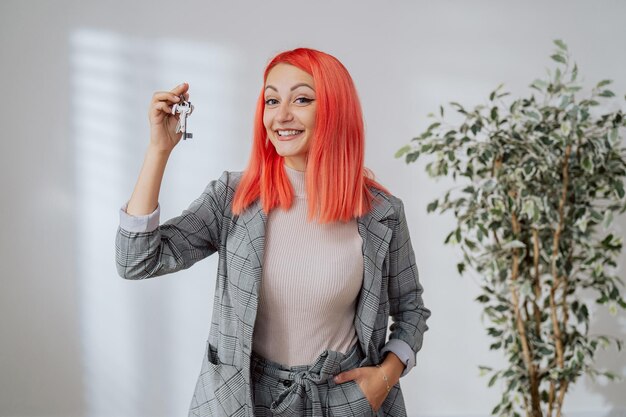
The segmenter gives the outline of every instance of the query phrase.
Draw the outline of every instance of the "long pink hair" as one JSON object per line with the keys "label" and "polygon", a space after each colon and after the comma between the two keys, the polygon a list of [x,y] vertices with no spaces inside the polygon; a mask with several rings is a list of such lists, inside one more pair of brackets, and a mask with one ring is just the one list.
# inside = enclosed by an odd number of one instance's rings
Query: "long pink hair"
{"label": "long pink hair", "polygon": [[[371,209],[374,197],[368,187],[374,187],[391,194],[388,190],[376,181],[372,172],[364,166],[364,128],[361,106],[353,81],[347,70],[338,59],[324,52],[307,48],[299,48],[280,53],[271,60],[264,71],[264,84],[271,69],[280,62],[298,67],[312,76],[315,84],[317,105],[314,133],[308,151],[305,175],[309,222],[319,214],[318,223],[327,223],[339,220],[344,222],[363,215]],[[250,159],[234,194],[232,209],[233,214],[238,215],[259,197],[265,214],[278,205],[285,210],[291,208],[294,192],[283,166],[284,158],[278,154],[271,143],[266,147],[267,134],[263,121],[265,103],[263,87],[257,102],[254,124],[253,141]]]}

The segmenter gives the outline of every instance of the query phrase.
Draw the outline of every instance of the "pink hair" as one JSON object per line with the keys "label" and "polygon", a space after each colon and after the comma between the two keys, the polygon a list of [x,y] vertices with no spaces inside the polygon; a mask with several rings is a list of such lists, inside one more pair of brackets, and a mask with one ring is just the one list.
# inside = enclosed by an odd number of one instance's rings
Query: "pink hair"
{"label": "pink hair", "polygon": [[[319,222],[349,221],[366,213],[371,209],[374,197],[368,187],[374,187],[391,194],[388,190],[376,181],[372,172],[364,166],[364,128],[361,106],[353,81],[346,68],[334,57],[323,52],[307,48],[299,48],[280,53],[271,60],[264,71],[264,84],[271,69],[280,62],[293,65],[310,74],[314,80],[317,104],[314,132],[308,152],[305,176],[308,206],[308,222],[313,219],[319,209]],[[238,215],[260,196],[265,214],[278,205],[286,210],[290,208],[294,193],[283,166],[284,158],[277,153],[273,145],[266,146],[267,133],[263,121],[265,103],[263,87],[256,108],[251,156],[233,198],[232,212]]]}

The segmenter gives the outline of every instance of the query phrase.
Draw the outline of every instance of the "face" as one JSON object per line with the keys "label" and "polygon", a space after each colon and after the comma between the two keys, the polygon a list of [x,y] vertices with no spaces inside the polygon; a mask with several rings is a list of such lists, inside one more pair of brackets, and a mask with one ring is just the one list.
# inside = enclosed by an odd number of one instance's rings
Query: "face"
{"label": "face", "polygon": [[306,158],[314,132],[316,109],[315,85],[312,76],[306,72],[294,66],[281,63],[272,68],[267,77],[264,90],[265,108],[263,116],[263,122],[269,139],[275,148],[278,154],[284,157],[286,165],[300,171],[306,171]]}

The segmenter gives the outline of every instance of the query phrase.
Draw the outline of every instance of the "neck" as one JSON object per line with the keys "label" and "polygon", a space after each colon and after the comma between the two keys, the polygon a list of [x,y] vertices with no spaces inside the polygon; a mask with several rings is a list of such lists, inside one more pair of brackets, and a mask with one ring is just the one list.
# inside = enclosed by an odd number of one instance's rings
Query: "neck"
{"label": "neck", "polygon": [[287,175],[289,179],[294,190],[295,196],[300,197],[306,197],[305,175],[305,171],[300,171],[290,167],[285,164],[284,167]]}

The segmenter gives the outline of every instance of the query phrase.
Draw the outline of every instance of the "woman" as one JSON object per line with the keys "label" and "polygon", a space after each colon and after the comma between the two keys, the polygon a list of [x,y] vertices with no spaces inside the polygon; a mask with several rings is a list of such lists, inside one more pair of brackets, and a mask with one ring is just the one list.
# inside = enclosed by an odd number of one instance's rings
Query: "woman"
{"label": "woman", "polygon": [[[116,244],[118,274],[127,279],[151,278],[181,270],[218,251],[219,259],[212,323],[200,374],[189,412],[189,416],[327,416],[407,416],[399,379],[410,371],[420,350],[430,311],[425,307],[402,201],[372,179],[364,165],[364,132],[360,104],[351,77],[343,65],[332,55],[304,47],[277,54],[267,65],[256,111],[252,154],[245,172],[224,171],[182,214],[159,225],[158,193],[167,158],[183,134],[175,132],[176,119],[170,112],[179,95],[189,98],[187,83],[154,95],[150,106],[151,140],[142,170],[131,199],[121,209]],[[386,338],[390,315],[393,321],[388,342]]]}

